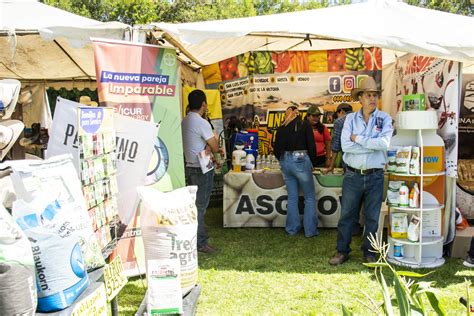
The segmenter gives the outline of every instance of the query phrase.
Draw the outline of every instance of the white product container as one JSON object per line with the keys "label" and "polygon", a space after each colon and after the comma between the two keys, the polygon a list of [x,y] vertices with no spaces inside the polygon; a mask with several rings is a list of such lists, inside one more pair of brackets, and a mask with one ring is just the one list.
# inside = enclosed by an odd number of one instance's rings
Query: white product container
{"label": "white product container", "polygon": [[232,161],[233,171],[239,172],[242,170],[242,166],[245,166],[246,162],[246,158],[247,154],[246,153],[243,149],[243,146],[237,145],[236,146],[237,149],[233,151],[232,156]]}
{"label": "white product container", "polygon": [[250,154],[247,154],[246,159],[245,169],[247,170],[251,170],[255,169],[255,158],[253,154],[252,153],[248,153]]}

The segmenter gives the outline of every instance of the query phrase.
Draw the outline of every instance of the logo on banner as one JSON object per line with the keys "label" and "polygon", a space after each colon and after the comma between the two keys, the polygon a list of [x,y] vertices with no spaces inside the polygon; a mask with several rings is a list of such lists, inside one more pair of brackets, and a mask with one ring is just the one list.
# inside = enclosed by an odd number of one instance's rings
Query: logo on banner
{"label": "logo on banner", "polygon": [[163,57],[163,60],[164,64],[170,67],[175,66],[176,62],[176,58],[173,54],[169,53],[165,53]]}
{"label": "logo on banner", "polygon": [[339,76],[332,76],[328,78],[328,87],[329,93],[333,94],[337,94],[341,92],[341,77]]}
{"label": "logo on banner", "polygon": [[157,182],[165,175],[168,168],[169,162],[169,154],[166,146],[164,142],[158,137],[157,138],[154,145],[154,150],[151,157],[149,167],[147,174],[147,178],[151,181],[148,182]]}
{"label": "logo on banner", "polygon": [[360,87],[361,85],[362,80],[368,77],[368,75],[358,75],[357,78],[357,87]]}
{"label": "logo on banner", "polygon": [[89,109],[81,109],[80,112],[80,127],[87,133],[93,134],[97,132],[101,125],[104,117],[103,110],[102,108],[91,108]]}
{"label": "logo on banner", "polygon": [[132,117],[136,119],[146,121],[150,121],[151,119],[151,107],[149,103],[123,103],[119,104],[116,104],[114,107],[116,113],[126,116]]}
{"label": "logo on banner", "polygon": [[347,94],[350,93],[351,93],[352,89],[356,87],[355,86],[356,80],[354,75],[346,75],[344,76],[343,77],[343,92]]}

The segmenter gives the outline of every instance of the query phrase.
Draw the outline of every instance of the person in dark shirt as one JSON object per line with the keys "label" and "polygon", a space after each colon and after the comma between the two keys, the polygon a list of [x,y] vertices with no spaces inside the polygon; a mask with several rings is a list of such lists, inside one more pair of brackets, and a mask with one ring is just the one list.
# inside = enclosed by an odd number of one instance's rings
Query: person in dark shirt
{"label": "person in dark shirt", "polygon": [[332,138],[332,158],[330,162],[329,168],[324,173],[328,173],[333,171],[336,165],[336,158],[342,154],[341,139],[341,135],[345,120],[347,114],[352,113],[352,106],[347,103],[341,103],[337,108],[336,112],[337,118],[334,123],[333,127]]}
{"label": "person in dark shirt", "polygon": [[316,145],[317,150],[316,155],[317,159],[317,163],[316,167],[325,168],[323,167],[328,167],[331,160],[331,137],[328,129],[321,121],[322,113],[316,105],[311,105],[307,110],[307,114],[306,118],[310,123],[312,127]]}
{"label": "person in dark shirt", "polygon": [[303,121],[299,115],[298,109],[294,106],[290,106],[286,111],[285,116],[285,120],[282,125],[278,128],[274,145],[274,153],[280,163],[283,177],[287,188],[288,200],[286,224],[285,228],[288,235],[295,235],[302,229],[298,206],[298,196],[299,188],[303,189],[304,197],[304,213],[303,222],[304,232],[306,237],[313,237],[319,235],[318,228],[318,220],[316,212],[316,203],[314,183],[312,171],[317,162],[315,143],[312,128],[307,120]]}

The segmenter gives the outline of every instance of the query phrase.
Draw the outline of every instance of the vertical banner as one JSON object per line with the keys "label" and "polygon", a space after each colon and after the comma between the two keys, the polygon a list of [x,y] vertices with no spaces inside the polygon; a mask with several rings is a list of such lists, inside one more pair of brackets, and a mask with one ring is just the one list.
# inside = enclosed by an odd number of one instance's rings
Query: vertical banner
{"label": "vertical banner", "polygon": [[360,109],[360,104],[353,101],[350,93],[352,89],[358,86],[362,79],[368,76],[373,76],[379,88],[381,85],[381,69],[382,57],[380,48],[373,47],[369,48],[354,48],[318,51],[292,51],[288,52],[264,51],[247,52],[202,68],[207,89],[219,89],[221,98],[224,129],[232,131],[234,127],[241,128],[258,127],[259,154],[267,154],[272,152],[272,139],[277,129],[283,121],[286,108],[294,104],[302,111],[313,105],[317,106],[324,112],[323,123],[328,124],[333,124],[333,114],[338,104],[343,102],[352,103],[355,110]]}
{"label": "vertical banner", "polygon": [[94,52],[98,90],[100,105],[113,107],[120,114],[142,120],[160,122],[160,134],[155,145],[155,152],[148,173],[150,183],[156,183],[169,189],[178,188],[184,186],[184,166],[182,162],[182,142],[180,124],[180,99],[176,53],[175,49],[171,49],[142,44],[125,42],[104,42],[94,41]]}
{"label": "vertical banner", "polygon": [[119,194],[117,198],[120,206],[122,223],[132,223],[135,213],[126,210],[135,210],[140,202],[135,188],[145,184],[146,173],[148,164],[154,151],[153,147],[155,136],[158,132],[157,126],[152,122],[146,122],[129,117],[114,113],[114,121],[116,137],[118,181]]}
{"label": "vertical banner", "polygon": [[[137,194],[136,187],[145,184],[146,173],[147,167],[153,152],[155,152],[154,145],[155,136],[159,130],[153,122],[147,122],[128,117],[115,113],[114,118],[117,140],[117,147],[118,157],[117,161],[119,194],[117,195],[119,208],[124,211],[137,209],[139,198]],[[117,247],[117,252],[122,259],[124,270],[127,275],[135,275],[139,274],[137,263],[136,261],[144,260],[144,248],[141,236],[139,213],[130,211],[120,216],[129,216],[121,218],[124,223],[128,223],[127,227],[118,242]]]}
{"label": "vertical banner", "polygon": [[438,133],[443,139],[445,143],[446,173],[447,177],[457,177],[458,141],[458,116],[459,94],[459,63],[451,61],[430,57],[419,56],[411,54],[407,54],[397,59],[395,67],[395,76],[396,102],[397,112],[403,110],[401,109],[403,95],[418,94],[424,94],[426,102],[426,110],[435,110],[438,114]]}
{"label": "vertical banner", "polygon": [[456,204],[466,218],[474,219],[474,148],[472,145],[472,138],[474,134],[474,74],[463,74],[463,78],[461,90],[461,98],[459,118],[459,127],[458,170],[458,174],[456,196]]}
{"label": "vertical banner", "polygon": [[[94,53],[98,91],[100,106],[106,106],[113,107],[117,113],[145,121],[153,121],[160,124],[160,131],[155,140],[146,179],[148,184],[152,184],[163,191],[167,191],[184,186],[184,169],[181,130],[180,86],[178,78],[178,68],[175,49],[143,44],[126,42],[114,42],[94,40]],[[124,261],[125,270],[137,268],[134,263],[128,262],[135,249],[135,238],[141,235],[139,227],[139,214],[133,209],[122,209],[119,204],[119,212],[123,218],[131,218],[124,236],[131,236],[119,241],[119,249],[127,249],[125,253],[119,253]],[[126,181],[127,177],[123,174],[119,181]],[[143,253],[134,252],[137,257],[143,257]]]}

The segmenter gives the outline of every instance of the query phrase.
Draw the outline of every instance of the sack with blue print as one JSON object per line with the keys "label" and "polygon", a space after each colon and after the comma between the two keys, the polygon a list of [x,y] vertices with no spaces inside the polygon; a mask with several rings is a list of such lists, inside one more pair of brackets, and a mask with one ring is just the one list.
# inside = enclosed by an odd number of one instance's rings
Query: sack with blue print
{"label": "sack with blue print", "polygon": [[79,237],[74,232],[73,220],[68,212],[62,212],[57,201],[51,202],[38,196],[29,203],[19,199],[13,203],[13,215],[17,223],[24,231],[30,242],[36,269],[36,285],[38,293],[38,304],[37,311],[42,312],[50,312],[64,309],[71,305],[76,299],[88,286],[89,282],[79,241]]}
{"label": "sack with blue print", "polygon": [[50,201],[57,200],[61,207],[61,211],[67,213],[71,222],[74,227],[70,228],[79,236],[81,249],[83,254],[87,271],[89,272],[105,265],[100,246],[92,228],[92,222],[89,216],[79,180],[69,155],[63,155],[54,157],[44,161],[34,162],[20,161],[12,166],[13,172],[11,176],[17,199],[21,199],[27,201],[31,201],[34,197],[44,196]]}

